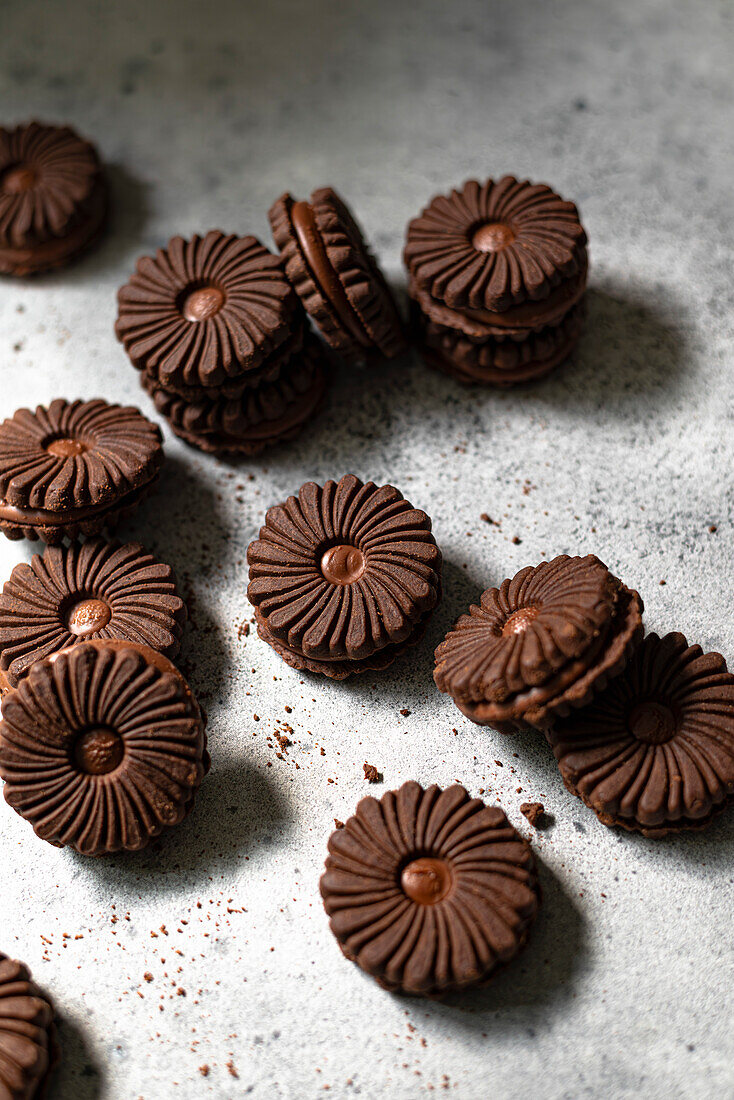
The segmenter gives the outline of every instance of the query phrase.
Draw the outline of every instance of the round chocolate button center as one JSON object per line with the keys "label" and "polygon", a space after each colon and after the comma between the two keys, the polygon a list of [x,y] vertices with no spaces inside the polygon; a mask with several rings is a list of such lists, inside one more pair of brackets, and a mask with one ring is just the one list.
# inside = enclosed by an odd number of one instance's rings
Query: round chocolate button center
{"label": "round chocolate button center", "polygon": [[86,451],[86,445],[82,442],[78,440],[69,438],[60,438],[51,441],[46,446],[47,453],[63,458],[74,457],[80,455]]}
{"label": "round chocolate button center", "polygon": [[17,195],[33,188],[36,182],[36,172],[30,167],[19,163],[8,168],[2,175],[0,179],[0,190],[7,194],[13,194]]}
{"label": "round chocolate button center", "polygon": [[109,623],[112,613],[110,607],[102,600],[92,598],[82,600],[71,607],[66,617],[67,627],[71,633],[79,637],[84,637],[97,632],[103,628]]}
{"label": "round chocolate button center", "polygon": [[628,717],[628,728],[633,737],[642,742],[654,745],[667,743],[675,734],[677,727],[676,718],[669,706],[650,700],[639,703],[632,708]]}
{"label": "round chocolate button center", "polygon": [[185,293],[182,302],[181,311],[185,319],[193,323],[205,321],[215,315],[223,306],[225,299],[224,293],[217,287],[212,285],[206,285],[197,287]]}
{"label": "round chocolate button center", "polygon": [[74,760],[77,767],[81,772],[90,775],[101,775],[110,773],[118,768],[124,758],[124,743],[122,737],[114,731],[106,729],[93,729],[81,734],[74,747]]}
{"label": "round chocolate button center", "polygon": [[401,879],[401,886],[403,891],[411,900],[420,905],[432,905],[438,903],[449,893],[452,883],[452,876],[448,863],[439,859],[428,857],[422,857],[408,863],[402,870]]}
{"label": "round chocolate button center", "polygon": [[320,565],[322,573],[326,580],[333,584],[342,585],[351,584],[359,580],[364,572],[366,562],[363,552],[351,545],[344,544],[329,548],[322,556]]}
{"label": "round chocolate button center", "polygon": [[532,606],[518,609],[509,616],[502,628],[502,635],[516,634],[524,632],[537,616],[539,613],[539,608]]}
{"label": "round chocolate button center", "polygon": [[512,227],[501,221],[491,221],[481,225],[475,229],[472,235],[472,243],[475,249],[481,252],[497,252],[511,244],[515,239],[515,234]]}

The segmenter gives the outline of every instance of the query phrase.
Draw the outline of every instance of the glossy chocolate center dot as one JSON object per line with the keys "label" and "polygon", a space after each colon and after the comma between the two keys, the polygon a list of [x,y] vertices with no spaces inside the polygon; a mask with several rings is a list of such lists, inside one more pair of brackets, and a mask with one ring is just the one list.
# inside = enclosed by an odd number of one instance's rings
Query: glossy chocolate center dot
{"label": "glossy chocolate center dot", "polygon": [[481,252],[493,252],[500,251],[515,240],[515,234],[512,228],[504,222],[498,221],[491,221],[481,225],[475,229],[472,235],[472,244],[475,249]]}
{"label": "glossy chocolate center dot", "polygon": [[109,623],[112,613],[110,607],[102,600],[92,598],[82,600],[71,607],[66,616],[66,624],[69,631],[76,636],[81,637],[96,633]]}
{"label": "glossy chocolate center dot", "polygon": [[526,630],[539,613],[539,608],[533,606],[529,606],[517,610],[511,614],[503,626],[502,631],[503,635],[517,634]]}
{"label": "glossy chocolate center dot", "polygon": [[438,903],[449,893],[452,883],[452,876],[448,863],[443,860],[429,857],[422,857],[408,863],[403,869],[401,875],[401,887],[404,893],[413,901],[420,905],[432,905]]}
{"label": "glossy chocolate center dot", "polygon": [[642,742],[655,745],[668,742],[676,733],[677,724],[673,711],[666,705],[653,701],[644,701],[634,706],[628,717],[628,728],[633,737]]}
{"label": "glossy chocolate center dot", "polygon": [[53,440],[47,444],[45,449],[48,453],[58,457],[66,458],[80,455],[86,451],[87,447],[83,442],[75,439],[67,438],[59,438]]}
{"label": "glossy chocolate center dot", "polygon": [[359,580],[364,572],[366,562],[363,552],[351,545],[344,544],[329,548],[322,556],[320,565],[322,573],[326,580],[333,584],[342,585],[351,584]]}
{"label": "glossy chocolate center dot", "polygon": [[124,758],[124,743],[122,737],[114,731],[102,728],[86,731],[79,738],[74,747],[74,760],[77,767],[81,772],[90,775],[100,775],[107,774],[118,768]]}
{"label": "glossy chocolate center dot", "polygon": [[34,187],[36,180],[36,176],[35,172],[31,167],[20,164],[10,166],[0,177],[0,190],[7,194],[13,194],[18,195]]}
{"label": "glossy chocolate center dot", "polygon": [[200,322],[208,319],[215,315],[223,306],[225,299],[224,293],[217,287],[213,285],[203,285],[185,291],[181,303],[181,311],[185,319],[191,322]]}

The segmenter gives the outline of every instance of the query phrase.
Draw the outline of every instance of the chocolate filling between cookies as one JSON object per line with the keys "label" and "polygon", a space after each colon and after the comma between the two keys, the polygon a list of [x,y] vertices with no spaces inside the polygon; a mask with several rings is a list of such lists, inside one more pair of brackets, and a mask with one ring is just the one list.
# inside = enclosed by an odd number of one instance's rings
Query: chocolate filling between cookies
{"label": "chocolate filling between cookies", "polygon": [[311,204],[305,201],[299,201],[294,203],[290,211],[290,220],[304,259],[314,280],[322,294],[336,312],[340,321],[354,339],[364,347],[372,347],[373,342],[367,333],[357,313],[351,305],[337,273],[330,261],[318,228]]}

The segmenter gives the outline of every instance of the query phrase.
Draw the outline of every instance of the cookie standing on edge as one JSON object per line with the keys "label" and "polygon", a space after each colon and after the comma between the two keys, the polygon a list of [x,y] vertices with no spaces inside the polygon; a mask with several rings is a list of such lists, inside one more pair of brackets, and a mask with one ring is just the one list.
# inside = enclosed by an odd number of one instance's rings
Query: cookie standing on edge
{"label": "cookie standing on edge", "polygon": [[481,596],[481,606],[473,606],[462,616],[436,649],[434,679],[439,690],[452,696],[459,709],[473,721],[505,733],[529,727],[544,729],[576,707],[584,706],[612,677],[620,673],[641,638],[643,605],[638,593],[625,587],[595,555],[574,558],[563,555],[534,567],[528,567]]}
{"label": "cookie standing on edge", "polygon": [[575,346],[583,321],[583,298],[588,270],[587,239],[574,204],[563,200],[548,187],[507,176],[498,180],[470,181],[447,196],[436,196],[418,217],[409,222],[403,258],[408,270],[413,324],[425,362],[463,381],[508,386],[543,376],[566,359]]}
{"label": "cookie standing on edge", "polygon": [[12,129],[0,128],[0,273],[17,276],[27,276],[56,268],[70,261],[89,246],[101,232],[107,212],[107,187],[97,152],[91,144],[78,136],[72,128],[51,126],[34,122]]}
{"label": "cookie standing on edge", "polygon": [[689,646],[683,634],[673,632],[662,638],[653,633],[647,636],[625,669],[589,707],[558,722],[547,735],[567,788],[594,810],[602,823],[640,832],[647,837],[660,837],[669,832],[704,828],[731,800],[734,790],[734,677],[720,653],[704,653],[699,645]]}
{"label": "cookie standing on edge", "polygon": [[179,595],[172,567],[157,560],[138,543],[122,545],[101,539],[93,539],[63,547],[48,547],[42,555],[35,554],[29,563],[17,564],[0,595],[0,694],[16,686],[36,660],[93,638],[113,638],[148,645],[170,659],[176,658],[187,614],[186,605]]}
{"label": "cookie standing on edge", "polygon": [[191,811],[198,788],[209,767],[205,730],[205,718],[184,677],[168,659],[146,646],[115,640],[92,640],[35,663],[17,688],[3,697],[0,727],[0,770],[6,802],[31,824],[39,837],[58,847],[68,845],[85,855],[95,856],[144,847],[165,828],[179,824]]}
{"label": "cookie standing on edge", "polygon": [[541,900],[535,864],[530,846],[509,823],[503,811],[472,798],[462,786],[422,788],[417,782],[409,782],[377,799],[368,796],[360,801],[353,816],[332,833],[320,888],[331,929],[345,955],[389,990],[413,995],[438,996],[484,983],[523,948]]}
{"label": "cookie standing on edge", "polygon": [[31,1100],[45,1096],[49,1079],[59,1059],[53,1004],[32,980],[30,972],[24,964],[0,952],[0,1096],[13,1100]]}
{"label": "cookie standing on edge", "polygon": [[420,641],[429,617],[440,598],[441,555],[431,531],[431,521],[425,513],[414,508],[394,486],[363,483],[351,474],[321,486],[309,481],[283,504],[269,508],[258,539],[248,546],[249,577],[248,598],[255,608],[259,634],[289,665],[340,680],[354,673],[387,667],[408,646]]}
{"label": "cookie standing on edge", "polygon": [[308,201],[297,201],[287,192],[272,205],[269,215],[273,236],[282,256],[287,276],[327,343],[344,359],[358,362],[378,353],[390,359],[404,352],[407,347],[397,307],[389,287],[348,207],[333,189],[326,187],[315,190]]}
{"label": "cookie standing on edge", "polygon": [[54,545],[81,535],[94,535],[117,525],[120,518],[135,509],[157,480],[163,460],[162,437],[159,427],[145,418],[137,408],[109,404],[101,398],[89,401],[56,399],[48,407],[38,406],[34,412],[23,408],[0,424],[0,529],[10,540],[24,537]]}

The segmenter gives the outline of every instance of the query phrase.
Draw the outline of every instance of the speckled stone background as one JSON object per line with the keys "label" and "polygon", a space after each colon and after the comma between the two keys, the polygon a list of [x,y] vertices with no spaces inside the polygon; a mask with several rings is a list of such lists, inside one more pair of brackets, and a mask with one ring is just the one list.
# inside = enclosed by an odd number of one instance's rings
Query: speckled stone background
{"label": "speckled stone background", "polygon": [[[734,812],[705,833],[655,842],[607,830],[564,789],[544,743],[473,727],[433,688],[431,651],[454,618],[485,587],[546,555],[593,551],[645,596],[649,629],[682,629],[692,639],[734,658],[732,556],[733,440],[732,123],[734,8],[723,0],[448,2],[120,2],[4,0],[0,7],[1,119],[69,121],[98,142],[113,178],[114,217],[102,246],[63,274],[0,286],[0,413],[59,396],[103,396],[151,408],[113,335],[115,293],[137,259],[169,238],[216,226],[269,238],[266,212],[275,195],[332,183],[351,201],[391,277],[400,283],[403,226],[432,194],[470,177],[512,171],[549,182],[578,203],[590,235],[593,265],[587,330],[576,361],[545,383],[510,394],[462,389],[409,360],[367,373],[341,373],[327,411],[300,442],[250,463],[219,463],[170,440],[161,488],[124,531],[173,563],[194,606],[184,658],[209,712],[213,767],[191,819],[144,855],[94,862],[45,846],[9,808],[0,804],[0,948],[27,961],[58,1005],[65,1058],[55,1095],[74,1100],[200,1098],[422,1097],[430,1091],[465,1098],[707,1098],[734,1094],[732,944]],[[341,957],[320,906],[317,885],[328,833],[366,791],[364,761],[384,772],[386,789],[411,777],[486,791],[534,843],[542,869],[545,907],[526,953],[486,991],[451,1005],[389,997]],[[425,642],[384,675],[339,684],[302,680],[248,630],[245,552],[265,509],[305,482],[347,472],[394,483],[431,514],[446,561],[446,595]],[[544,833],[533,832],[518,810],[530,798],[543,800],[555,821]],[[3,575],[34,547],[2,541]],[[275,734],[285,730],[294,744],[279,758]]]}

